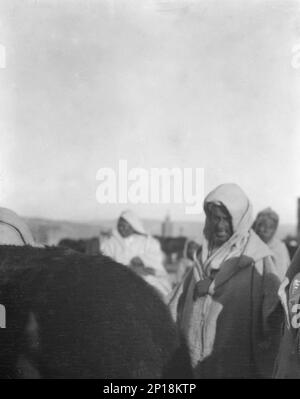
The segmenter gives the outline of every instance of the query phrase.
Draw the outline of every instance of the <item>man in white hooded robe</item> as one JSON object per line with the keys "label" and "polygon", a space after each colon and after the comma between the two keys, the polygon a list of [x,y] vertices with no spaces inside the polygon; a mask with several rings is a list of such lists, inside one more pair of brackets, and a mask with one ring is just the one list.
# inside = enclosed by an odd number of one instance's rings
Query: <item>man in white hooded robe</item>
{"label": "man in white hooded robe", "polygon": [[110,257],[116,261],[130,267],[140,275],[144,280],[155,288],[160,294],[163,300],[166,300],[171,291],[171,284],[168,274],[163,265],[163,255],[158,240],[147,234],[141,221],[133,211],[125,211],[120,216],[118,220],[117,226],[113,231],[111,236],[100,244],[100,249],[103,254]]}

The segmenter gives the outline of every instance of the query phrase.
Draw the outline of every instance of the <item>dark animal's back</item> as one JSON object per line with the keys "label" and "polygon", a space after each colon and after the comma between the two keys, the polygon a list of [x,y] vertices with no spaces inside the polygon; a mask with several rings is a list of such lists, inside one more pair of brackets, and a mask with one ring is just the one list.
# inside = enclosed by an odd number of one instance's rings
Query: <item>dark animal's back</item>
{"label": "dark animal's back", "polygon": [[[153,289],[145,282],[125,267],[103,256],[92,257],[66,251],[56,248],[39,249],[16,247],[0,247],[0,302],[7,306],[7,329],[5,333],[6,343],[10,343],[12,337],[15,342],[20,342],[18,352],[25,351],[28,358],[32,358],[42,377],[95,378],[179,378],[190,377],[189,359],[184,344],[181,343],[167,308]],[[27,331],[27,346],[24,351],[24,341],[19,339],[30,313],[36,318],[36,343]]]}

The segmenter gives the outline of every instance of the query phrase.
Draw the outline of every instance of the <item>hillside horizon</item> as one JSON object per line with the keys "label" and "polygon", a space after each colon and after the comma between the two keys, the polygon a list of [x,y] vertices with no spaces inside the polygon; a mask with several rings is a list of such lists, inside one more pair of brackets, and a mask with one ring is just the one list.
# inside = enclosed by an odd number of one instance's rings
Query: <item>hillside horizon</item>
{"label": "hillside horizon", "polygon": [[[108,219],[100,219],[93,221],[78,221],[60,220],[37,217],[22,217],[27,223],[34,237],[37,242],[52,245],[56,245],[60,240],[65,238],[76,239],[85,239],[99,236],[101,232],[108,232],[115,226],[116,220]],[[200,242],[202,238],[203,222],[197,222],[178,220],[171,220],[172,226],[171,236],[188,236]],[[146,230],[153,235],[162,235],[162,226],[163,220],[145,218],[143,220]],[[281,224],[278,229],[277,235],[280,239],[284,239],[288,235],[296,236],[296,225],[290,224]]]}

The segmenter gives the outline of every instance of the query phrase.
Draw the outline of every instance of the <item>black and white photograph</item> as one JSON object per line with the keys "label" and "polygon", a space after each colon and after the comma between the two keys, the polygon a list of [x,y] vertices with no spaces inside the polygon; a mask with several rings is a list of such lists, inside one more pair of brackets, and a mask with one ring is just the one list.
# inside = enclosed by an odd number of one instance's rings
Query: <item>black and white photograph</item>
{"label": "black and white photograph", "polygon": [[300,379],[300,176],[300,0],[0,0],[0,379],[86,379],[104,380],[102,393],[135,397],[141,394],[198,394],[202,379]]}

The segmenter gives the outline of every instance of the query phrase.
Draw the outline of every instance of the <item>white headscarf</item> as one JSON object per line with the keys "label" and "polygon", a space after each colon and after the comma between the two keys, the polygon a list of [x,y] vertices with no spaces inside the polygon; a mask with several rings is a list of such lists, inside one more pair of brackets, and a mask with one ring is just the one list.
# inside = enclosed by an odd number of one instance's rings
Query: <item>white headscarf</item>
{"label": "white headscarf", "polygon": [[34,240],[32,235],[28,227],[24,221],[14,212],[9,209],[0,207],[0,245],[34,245]]}
{"label": "white headscarf", "polygon": [[240,255],[248,239],[250,229],[252,225],[252,206],[246,195],[238,185],[230,183],[226,184],[222,184],[208,194],[204,201],[204,210],[207,210],[208,204],[222,205],[226,208],[231,217],[233,231],[233,235],[216,251],[210,257],[208,248],[209,246],[208,240],[204,237],[202,248],[201,258],[204,270],[208,267],[214,269],[218,269],[220,265],[226,258],[231,257],[236,254],[238,256]]}
{"label": "white headscarf", "polygon": [[129,210],[122,212],[120,216],[121,217],[127,221],[136,232],[143,234],[145,234],[145,230],[143,224],[141,220],[133,211]]}
{"label": "white headscarf", "polygon": [[[227,183],[219,186],[209,193],[205,199],[204,204],[205,211],[208,204],[223,205],[227,210],[231,217],[233,231],[233,235],[218,249],[210,256],[208,248],[209,244],[206,238],[204,237],[201,256],[201,267],[198,261],[196,263],[198,271],[201,273],[200,267],[204,270],[211,269],[218,269],[223,262],[227,259],[244,254],[252,257],[255,261],[266,256],[271,254],[266,245],[265,246],[251,229],[253,222],[253,218],[252,205],[245,193],[237,184],[231,183]],[[255,243],[247,246],[250,236]]]}

